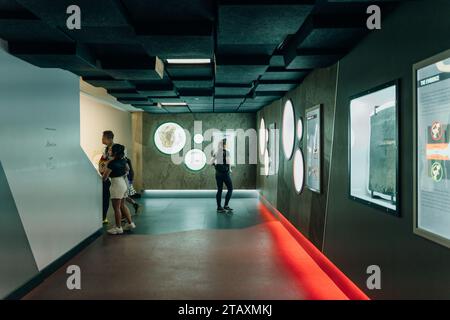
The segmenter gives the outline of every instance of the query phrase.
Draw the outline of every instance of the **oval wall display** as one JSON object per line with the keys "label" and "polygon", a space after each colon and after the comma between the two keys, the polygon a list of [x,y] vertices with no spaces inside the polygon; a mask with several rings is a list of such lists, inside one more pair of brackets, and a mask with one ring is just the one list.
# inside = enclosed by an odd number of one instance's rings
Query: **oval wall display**
{"label": "oval wall display", "polygon": [[295,189],[298,194],[302,193],[304,182],[304,170],[305,172],[304,164],[304,160],[302,152],[300,149],[297,149],[294,155],[293,172],[293,180]]}
{"label": "oval wall display", "polygon": [[160,125],[155,132],[154,137],[154,142],[159,151],[165,154],[171,155],[180,152],[184,147],[186,143],[186,134],[184,130],[181,126],[176,123],[172,122],[167,122]]}
{"label": "oval wall display", "polygon": [[202,150],[198,149],[193,149],[189,151],[188,151],[185,156],[184,162],[188,169],[192,170],[193,171],[198,171],[204,168],[206,164],[207,161],[205,153]]}
{"label": "oval wall display", "polygon": [[284,154],[287,160],[290,160],[292,156],[295,142],[295,117],[293,105],[291,100],[287,100],[284,106],[282,125],[282,142]]}
{"label": "oval wall display", "polygon": [[261,118],[259,132],[259,146],[260,154],[263,156],[266,150],[267,140],[267,133],[266,129],[265,122],[264,118]]}
{"label": "oval wall display", "polygon": [[297,137],[298,141],[301,141],[303,137],[303,122],[302,118],[299,118],[297,122]]}

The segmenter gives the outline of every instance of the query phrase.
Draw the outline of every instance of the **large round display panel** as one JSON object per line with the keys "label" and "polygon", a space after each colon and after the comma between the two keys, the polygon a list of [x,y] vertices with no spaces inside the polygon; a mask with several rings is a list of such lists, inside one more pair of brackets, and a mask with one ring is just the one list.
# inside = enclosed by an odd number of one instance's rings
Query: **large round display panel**
{"label": "large round display panel", "polygon": [[301,141],[303,137],[303,123],[302,118],[299,118],[297,122],[297,137],[298,141]]}
{"label": "large round display panel", "polygon": [[180,152],[184,147],[186,143],[186,134],[184,130],[181,126],[176,123],[172,122],[168,122],[159,126],[156,131],[154,135],[154,141],[156,146],[162,153],[171,155]]}
{"label": "large round display panel", "polygon": [[304,183],[304,160],[302,152],[300,149],[297,149],[294,155],[293,172],[293,179],[296,192],[299,194],[302,192]]}
{"label": "large round display panel", "polygon": [[202,150],[198,149],[194,149],[187,152],[184,160],[185,164],[190,170],[194,171],[198,171],[204,168],[206,164],[207,161],[205,153]]}
{"label": "large round display panel", "polygon": [[293,151],[295,140],[295,118],[293,106],[291,100],[287,100],[284,106],[282,126],[282,142],[284,154],[287,160],[291,159]]}
{"label": "large round display panel", "polygon": [[259,131],[259,146],[260,154],[263,155],[264,155],[266,148],[267,138],[266,136],[267,132],[266,130],[264,118],[261,118],[260,126]]}

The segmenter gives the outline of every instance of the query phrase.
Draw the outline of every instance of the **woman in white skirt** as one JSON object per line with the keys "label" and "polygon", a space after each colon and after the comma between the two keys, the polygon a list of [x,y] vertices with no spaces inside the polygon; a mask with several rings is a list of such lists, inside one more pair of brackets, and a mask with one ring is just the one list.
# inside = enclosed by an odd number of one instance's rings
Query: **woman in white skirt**
{"label": "woman in white skirt", "polygon": [[[103,176],[103,180],[111,179],[111,184],[110,191],[112,204],[114,209],[116,226],[108,230],[108,233],[114,235],[122,234],[124,230],[126,231],[134,229],[136,227],[131,218],[131,214],[125,204],[125,200],[128,196],[128,185],[126,179],[129,169],[128,165],[124,157],[125,146],[118,144],[114,144],[111,149],[111,153],[113,158],[108,164]],[[122,229],[121,222],[121,218],[123,214],[127,218],[127,223]]]}

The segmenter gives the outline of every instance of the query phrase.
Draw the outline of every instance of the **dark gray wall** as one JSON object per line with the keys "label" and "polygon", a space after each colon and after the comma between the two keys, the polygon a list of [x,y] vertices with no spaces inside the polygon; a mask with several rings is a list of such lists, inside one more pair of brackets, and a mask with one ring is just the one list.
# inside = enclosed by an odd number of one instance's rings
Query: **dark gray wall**
{"label": "dark gray wall", "polygon": [[[333,121],[335,106],[335,96],[337,66],[316,70],[309,75],[299,87],[289,93],[282,99],[273,103],[259,112],[257,122],[259,127],[261,117],[263,116],[267,127],[270,123],[277,122],[277,127],[281,129],[281,124],[284,103],[289,99],[293,101],[296,119],[300,118],[305,119],[305,110],[322,103],[322,133],[323,137],[322,182],[322,190],[320,194],[311,191],[305,187],[303,192],[299,195],[295,191],[293,183],[293,158],[286,160],[281,145],[281,130],[280,134],[279,167],[278,175],[266,177],[258,175],[258,186],[265,197],[276,207],[305,235],[320,249],[322,245],[326,210],[326,205],[329,175]],[[302,139],[301,143],[296,142],[296,150],[299,145],[304,152],[304,157],[306,161],[306,139]]]}
{"label": "dark gray wall", "polygon": [[[230,129],[256,130],[256,115],[253,113],[222,113],[218,114],[208,113],[197,113],[193,114],[171,114],[167,115],[153,114],[143,114],[142,119],[142,135],[139,137],[142,141],[142,184],[144,189],[215,189],[216,187],[214,167],[208,165],[199,172],[193,172],[187,169],[184,164],[177,165],[172,162],[170,156],[162,154],[156,147],[153,140],[154,133],[159,125],[165,122],[170,121],[176,122],[189,131],[193,140],[194,133],[194,121],[202,121],[203,132],[209,129],[214,128],[223,131]],[[248,160],[246,164],[239,164],[234,168],[232,173],[233,185],[235,189],[256,189],[256,164],[248,164]],[[247,146],[246,151],[249,152],[250,148],[256,148],[256,144],[250,146],[247,140]],[[212,142],[205,141],[202,147],[205,148]]]}
{"label": "dark gray wall", "polygon": [[[411,1],[403,4],[383,22],[382,30],[371,33],[349,54],[340,63],[337,103],[332,159],[332,166],[328,207],[324,252],[334,262],[372,298],[450,298],[450,250],[444,247],[413,234],[413,115],[412,64],[450,48],[450,22],[448,15],[450,8],[450,1]],[[347,140],[349,97],[394,79],[401,79],[400,92],[400,172],[401,176],[400,195],[401,217],[389,216],[378,210],[348,199],[348,157]],[[366,267],[372,264],[380,265],[382,274],[382,289],[371,291],[366,289]]]}

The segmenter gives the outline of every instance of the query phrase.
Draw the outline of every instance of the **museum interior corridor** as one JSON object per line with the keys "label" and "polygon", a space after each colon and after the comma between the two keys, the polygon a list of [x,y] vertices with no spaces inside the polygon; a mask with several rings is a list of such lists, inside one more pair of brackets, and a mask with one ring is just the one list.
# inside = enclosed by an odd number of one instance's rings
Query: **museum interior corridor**
{"label": "museum interior corridor", "polygon": [[290,300],[370,300],[450,300],[450,19],[450,2],[445,0],[379,1],[343,0],[56,0],[0,0],[0,300]]}

